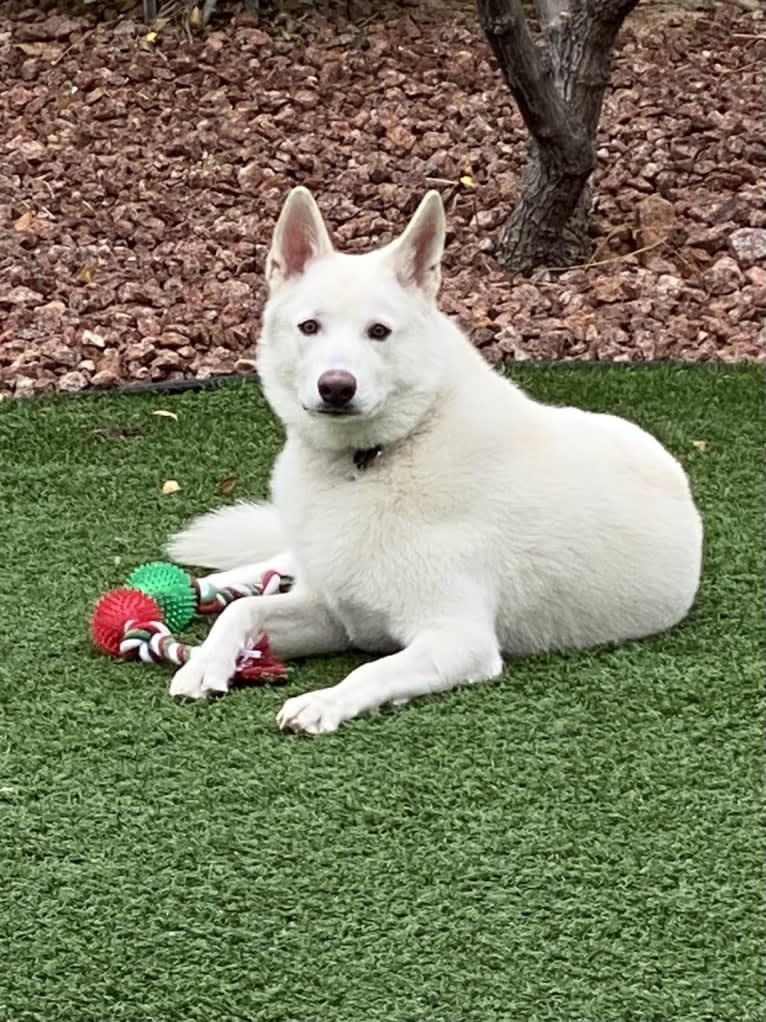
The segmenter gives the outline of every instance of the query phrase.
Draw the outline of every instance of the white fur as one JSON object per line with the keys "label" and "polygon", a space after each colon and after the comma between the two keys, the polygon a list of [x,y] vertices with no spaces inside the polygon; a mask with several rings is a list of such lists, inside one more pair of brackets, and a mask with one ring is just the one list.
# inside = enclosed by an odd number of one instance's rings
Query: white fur
{"label": "white fur", "polygon": [[286,547],[286,538],[276,510],[270,504],[241,502],[223,508],[195,520],[183,531],[169,541],[166,548],[170,557],[182,564],[230,569],[242,566],[246,560],[259,561],[266,559],[275,552]]}
{"label": "white fur", "polygon": [[[338,685],[288,700],[277,718],[282,728],[315,734],[335,730],[343,721],[378,706],[499,674],[502,652],[510,655],[619,642],[667,629],[684,618],[694,599],[701,571],[702,527],[683,468],[653,437],[623,418],[539,404],[490,368],[435,303],[444,233],[443,211],[437,193],[428,193],[405,233],[388,247],[359,257],[335,253],[310,193],[298,188],[289,196],[277,227],[269,263],[269,290],[258,360],[265,395],[286,426],[287,439],[272,476],[273,514],[240,506],[198,520],[170,546],[179,559],[227,568],[236,560],[258,562],[216,579],[255,577],[277,556],[298,578],[291,594],[236,602],[217,620],[200,654],[177,673],[170,692],[195,697],[226,689],[237,650],[249,635],[267,631],[278,654],[288,657],[355,647],[386,655],[357,669]],[[344,369],[356,377],[355,416],[321,415],[316,379],[327,369]],[[384,452],[367,469],[356,469],[352,452],[382,443]],[[393,331],[386,341],[369,340],[367,328],[381,322]],[[320,323],[320,332],[305,337],[296,326],[309,318]]]}

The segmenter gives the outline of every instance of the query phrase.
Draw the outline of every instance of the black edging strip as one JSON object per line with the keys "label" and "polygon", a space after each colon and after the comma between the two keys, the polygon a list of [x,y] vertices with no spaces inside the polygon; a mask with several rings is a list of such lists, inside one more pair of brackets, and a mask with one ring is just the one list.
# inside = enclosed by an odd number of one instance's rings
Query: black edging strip
{"label": "black edging strip", "polygon": [[258,382],[259,378],[256,372],[249,373],[215,374],[203,379],[186,379],[121,385],[115,389],[118,394],[151,393],[178,393],[188,391],[199,391],[236,382]]}
{"label": "black edging strip", "polygon": [[248,373],[216,374],[203,379],[187,379],[126,384],[115,387],[106,388],[86,387],[67,396],[78,397],[106,397],[118,395],[153,394],[171,394],[202,391],[236,382],[259,383],[259,376],[254,372]]}

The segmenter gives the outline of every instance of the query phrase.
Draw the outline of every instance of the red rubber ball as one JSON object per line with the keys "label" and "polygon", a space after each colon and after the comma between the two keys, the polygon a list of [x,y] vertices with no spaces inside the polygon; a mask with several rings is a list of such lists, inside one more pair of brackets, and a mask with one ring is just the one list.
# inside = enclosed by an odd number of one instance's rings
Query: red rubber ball
{"label": "red rubber ball", "polygon": [[122,587],[111,590],[102,596],[96,604],[90,623],[90,632],[94,642],[101,650],[111,655],[119,655],[119,647],[124,635],[125,626],[128,621],[137,621],[162,620],[162,612],[156,601],[140,590]]}

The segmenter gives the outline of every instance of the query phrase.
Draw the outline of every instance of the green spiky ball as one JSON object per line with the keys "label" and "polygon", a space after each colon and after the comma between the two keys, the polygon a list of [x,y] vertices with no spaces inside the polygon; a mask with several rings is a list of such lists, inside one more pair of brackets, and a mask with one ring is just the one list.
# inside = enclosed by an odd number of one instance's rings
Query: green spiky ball
{"label": "green spiky ball", "polygon": [[166,562],[151,562],[138,566],[127,579],[127,585],[142,591],[154,599],[161,607],[166,624],[172,632],[185,628],[194,617],[196,606],[195,592],[191,584],[191,576],[177,565]]}

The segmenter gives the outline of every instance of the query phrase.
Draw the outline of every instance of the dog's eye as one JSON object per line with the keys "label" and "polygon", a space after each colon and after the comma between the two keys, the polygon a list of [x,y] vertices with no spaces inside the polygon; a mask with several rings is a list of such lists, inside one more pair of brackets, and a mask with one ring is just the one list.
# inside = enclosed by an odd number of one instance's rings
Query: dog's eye
{"label": "dog's eye", "polygon": [[380,341],[384,340],[391,334],[391,329],[380,323],[375,323],[369,327],[367,333],[369,338],[373,340]]}
{"label": "dog's eye", "polygon": [[319,332],[319,323],[314,319],[308,319],[298,324],[299,330],[305,335],[313,335]]}

